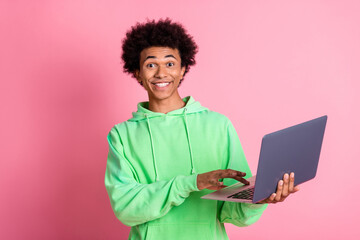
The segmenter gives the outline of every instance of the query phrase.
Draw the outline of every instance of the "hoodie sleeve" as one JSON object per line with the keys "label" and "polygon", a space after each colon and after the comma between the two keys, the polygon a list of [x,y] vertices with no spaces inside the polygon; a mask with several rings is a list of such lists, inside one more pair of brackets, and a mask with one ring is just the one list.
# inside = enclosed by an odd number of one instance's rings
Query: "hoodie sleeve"
{"label": "hoodie sleeve", "polygon": [[[256,222],[261,216],[263,212],[266,208],[268,204],[258,204],[246,203],[230,202],[224,201],[220,211],[220,222],[225,223],[231,223],[237,226],[242,227],[250,225]],[[230,121],[227,128],[228,138],[228,148],[226,156],[228,161],[228,169],[232,169],[244,172],[246,172],[246,179],[252,176],[251,172],[245,157],[242,147],[235,129]],[[224,181],[224,185],[231,185],[239,181],[235,180],[227,177]]]}
{"label": "hoodie sleeve", "polygon": [[123,147],[118,133],[116,129],[112,128],[107,137],[109,149],[105,174],[105,186],[107,190],[112,208],[117,218],[124,224],[130,226],[135,226],[161,217],[168,213],[172,207],[182,204],[192,191],[198,191],[196,180],[197,174],[186,176],[177,176],[167,181],[160,181],[149,184],[140,184],[137,180],[136,173],[126,158],[123,153]]}

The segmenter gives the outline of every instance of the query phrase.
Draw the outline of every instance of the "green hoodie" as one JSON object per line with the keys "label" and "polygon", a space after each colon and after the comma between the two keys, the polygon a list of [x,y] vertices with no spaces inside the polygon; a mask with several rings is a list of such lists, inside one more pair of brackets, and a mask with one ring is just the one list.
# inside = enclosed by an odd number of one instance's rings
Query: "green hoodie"
{"label": "green hoodie", "polygon": [[[197,187],[197,175],[203,173],[220,169],[233,169],[246,172],[246,179],[252,176],[242,149],[237,133],[229,119],[221,114],[210,110],[202,106],[190,96],[183,98],[186,105],[182,108],[164,114],[148,110],[148,102],[139,102],[137,112],[133,112],[133,118],[114,126],[108,134],[109,151],[105,175],[105,184],[113,211],[118,219],[124,224],[132,227],[130,232],[129,239],[187,239],[205,240],[220,239],[228,239],[223,223],[231,223],[237,226],[247,226],[257,221],[268,204],[256,204],[229,202],[201,199],[200,197],[213,191],[206,189],[200,191]],[[238,181],[226,177],[223,181],[225,185],[230,185]]]}

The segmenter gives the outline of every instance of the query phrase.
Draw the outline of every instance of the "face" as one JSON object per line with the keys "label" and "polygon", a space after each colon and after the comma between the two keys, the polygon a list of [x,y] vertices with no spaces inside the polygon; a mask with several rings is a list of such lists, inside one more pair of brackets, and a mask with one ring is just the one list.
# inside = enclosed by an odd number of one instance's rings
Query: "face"
{"label": "face", "polygon": [[135,75],[138,81],[141,82],[148,93],[149,97],[149,101],[159,101],[172,98],[179,98],[178,90],[177,90],[179,83],[183,76],[185,71],[185,67],[181,67],[181,60],[180,55],[178,50],[167,47],[150,47],[143,50],[140,55],[140,70],[135,70]]}

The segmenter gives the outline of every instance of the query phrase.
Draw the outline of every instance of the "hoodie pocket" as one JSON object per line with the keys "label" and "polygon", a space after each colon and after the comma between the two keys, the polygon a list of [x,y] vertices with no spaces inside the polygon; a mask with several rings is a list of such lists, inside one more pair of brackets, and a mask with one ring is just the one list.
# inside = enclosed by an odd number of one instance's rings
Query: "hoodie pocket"
{"label": "hoodie pocket", "polygon": [[210,223],[194,222],[192,223],[169,223],[157,224],[149,225],[146,240],[167,240],[171,239],[180,240],[193,240],[191,239],[199,240],[203,240],[201,239],[208,240],[214,238],[209,236],[211,236],[211,232]]}

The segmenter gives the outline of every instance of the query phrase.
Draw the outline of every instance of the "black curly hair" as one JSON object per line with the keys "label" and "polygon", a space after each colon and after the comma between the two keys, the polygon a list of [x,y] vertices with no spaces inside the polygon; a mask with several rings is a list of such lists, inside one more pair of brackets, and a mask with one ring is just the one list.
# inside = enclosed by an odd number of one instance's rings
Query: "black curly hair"
{"label": "black curly hair", "polygon": [[[183,76],[189,71],[190,67],[196,64],[195,55],[198,51],[198,47],[194,41],[192,36],[189,35],[181,24],[172,22],[168,17],[164,20],[161,19],[155,23],[155,20],[149,21],[148,19],[146,23],[138,23],[129,30],[122,42],[122,48],[123,52],[121,57],[124,63],[124,72],[132,74],[135,79],[135,70],[140,70],[140,55],[141,51],[149,47],[157,46],[158,47],[170,47],[179,51],[181,59],[181,67],[185,67],[185,72]],[[179,86],[183,80],[183,77],[180,81]]]}

